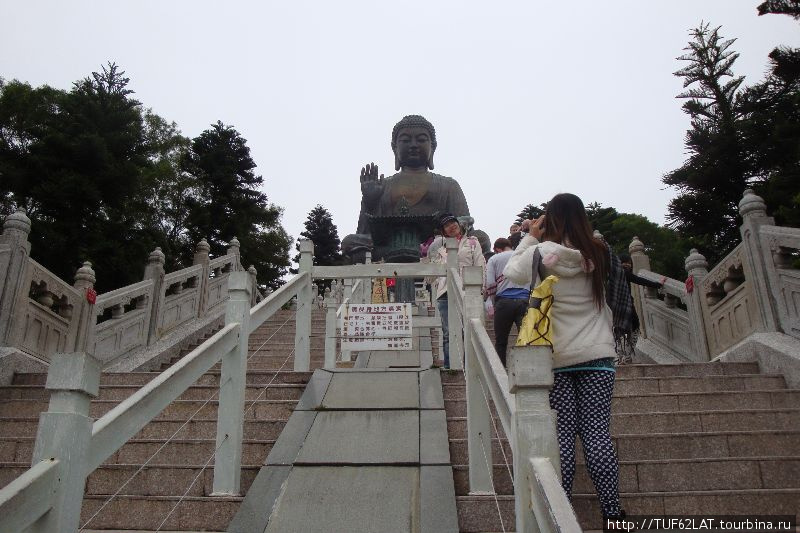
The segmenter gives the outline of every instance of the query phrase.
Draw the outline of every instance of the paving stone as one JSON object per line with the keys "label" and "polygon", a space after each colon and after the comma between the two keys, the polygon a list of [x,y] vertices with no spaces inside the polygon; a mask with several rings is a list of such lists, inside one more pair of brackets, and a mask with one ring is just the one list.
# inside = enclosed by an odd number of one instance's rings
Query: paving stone
{"label": "paving stone", "polygon": [[323,401],[323,409],[419,409],[419,385],[417,372],[371,372],[367,380],[363,379],[364,374],[357,372],[338,372],[334,374]]}
{"label": "paving stone", "polygon": [[[419,469],[414,467],[388,467],[382,466],[338,467],[323,466],[319,467],[296,467],[292,469],[265,533],[326,533],[335,532],[362,533],[416,533],[419,529],[418,493],[419,489]],[[392,501],[392,506],[383,504]]]}
{"label": "paving stone", "polygon": [[298,463],[355,464],[381,463],[386,464],[419,464],[420,424],[419,411],[320,411],[314,421],[297,459]]}

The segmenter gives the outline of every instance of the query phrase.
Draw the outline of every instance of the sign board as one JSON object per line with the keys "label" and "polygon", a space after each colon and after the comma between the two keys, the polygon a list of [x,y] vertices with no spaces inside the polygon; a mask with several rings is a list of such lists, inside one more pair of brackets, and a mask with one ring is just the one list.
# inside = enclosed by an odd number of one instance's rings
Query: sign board
{"label": "sign board", "polygon": [[410,303],[386,303],[384,304],[350,304],[346,305],[339,323],[341,334],[341,349],[354,351],[375,350],[412,350],[412,309]]}

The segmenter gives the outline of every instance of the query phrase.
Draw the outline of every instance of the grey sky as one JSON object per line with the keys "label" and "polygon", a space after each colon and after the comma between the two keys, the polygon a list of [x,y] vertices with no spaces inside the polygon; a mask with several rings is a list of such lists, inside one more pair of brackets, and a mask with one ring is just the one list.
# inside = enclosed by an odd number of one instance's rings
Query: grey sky
{"label": "grey sky", "polygon": [[662,224],[672,190],[664,190],[659,178],[685,161],[683,138],[689,122],[675,97],[682,82],[671,74],[682,66],[676,59],[688,42],[688,30],[703,21],[722,26],[723,36],[738,39],[733,48],[741,54],[734,71],[750,84],[762,79],[769,51],[778,44],[800,46],[800,27],[787,16],[756,16],[757,0],[582,1],[570,2],[431,0],[427,2],[340,1],[248,2],[173,1],[55,2],[0,0],[0,77],[65,88],[111,60],[125,69],[137,98],[193,138],[218,119],[235,127],[247,139],[270,200],[284,208],[283,225],[296,239],[310,210],[319,202],[331,211],[341,237],[355,231],[360,201],[359,172],[362,165],[373,160],[386,175],[393,173],[393,158],[389,144],[391,128],[404,114],[423,114],[437,128],[436,172],[459,179],[477,225],[494,239],[507,234],[508,227],[524,204],[544,202],[557,192],[571,192],[625,212],[636,212]]}

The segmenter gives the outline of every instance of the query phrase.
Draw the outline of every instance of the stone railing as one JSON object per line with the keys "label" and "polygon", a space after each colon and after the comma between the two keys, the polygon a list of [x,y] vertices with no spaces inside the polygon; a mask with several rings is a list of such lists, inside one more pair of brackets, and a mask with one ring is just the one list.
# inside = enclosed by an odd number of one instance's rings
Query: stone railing
{"label": "stone railing", "polygon": [[637,352],[656,361],[706,361],[728,353],[733,348],[758,333],[780,333],[800,340],[800,270],[797,265],[800,242],[800,228],[776,227],[772,218],[767,216],[764,201],[748,189],[738,206],[744,222],[741,228],[742,242],[710,271],[704,257],[693,249],[685,262],[688,276],[686,282],[665,278],[649,270],[649,258],[645,255],[643,243],[635,237],[629,248],[635,273],[654,281],[664,281],[664,300],[657,299],[655,290],[633,285],[632,292],[641,324],[642,337],[637,345]]}
{"label": "stone railing", "polygon": [[[193,330],[215,320],[221,322],[228,296],[227,287],[229,274],[242,270],[238,240],[232,240],[225,256],[209,259],[210,247],[204,238],[197,246],[192,266],[170,273],[164,271],[165,256],[158,248],[151,253],[145,266],[143,281],[99,295],[94,294],[95,272],[87,261],[77,272],[72,286],[29,257],[31,224],[24,211],[20,210],[6,218],[0,238],[0,348],[7,354],[15,350],[33,358],[37,362],[47,364],[54,353],[88,351],[106,368],[169,339],[178,343]],[[248,277],[255,288],[256,270],[252,266],[247,271]],[[252,304],[260,299],[259,292],[252,290]]]}

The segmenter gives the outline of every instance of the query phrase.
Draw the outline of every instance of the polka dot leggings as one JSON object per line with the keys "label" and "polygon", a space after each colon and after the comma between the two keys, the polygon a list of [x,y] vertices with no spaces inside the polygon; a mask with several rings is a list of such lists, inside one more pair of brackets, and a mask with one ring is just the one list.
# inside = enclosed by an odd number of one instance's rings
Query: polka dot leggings
{"label": "polka dot leggings", "polygon": [[602,370],[582,370],[578,371],[559,372],[554,374],[554,384],[549,396],[551,408],[557,411],[557,432],[560,454],[562,485],[567,495],[571,497],[576,466],[575,441],[576,434],[581,436],[587,468],[600,501],[602,510],[604,516],[617,516],[620,512],[618,488],[619,468],[617,459],[610,435],[611,399],[614,381],[614,372]]}

